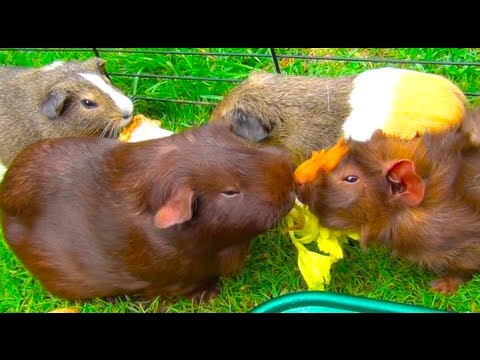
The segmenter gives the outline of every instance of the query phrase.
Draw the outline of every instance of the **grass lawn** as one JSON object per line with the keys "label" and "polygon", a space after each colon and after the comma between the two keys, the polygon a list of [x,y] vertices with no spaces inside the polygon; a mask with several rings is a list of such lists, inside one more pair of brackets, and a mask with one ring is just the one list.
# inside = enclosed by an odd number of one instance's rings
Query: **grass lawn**
{"label": "grass lawn", "polygon": [[[125,296],[114,304],[99,300],[77,303],[57,299],[44,291],[37,280],[30,275],[13,255],[2,238],[0,242],[0,312],[45,312],[64,307],[76,306],[80,312],[246,312],[263,302],[279,295],[307,289],[296,263],[296,250],[288,237],[277,227],[255,240],[245,267],[237,276],[221,279],[221,295],[205,304],[195,305],[188,299],[156,299],[145,303]],[[116,85],[132,97],[172,99],[216,103],[228,89],[238,84],[234,82],[146,78],[117,74],[146,74],[243,79],[254,69],[275,71],[272,60],[267,57],[256,57],[167,55],[151,53],[126,53],[100,50],[101,56],[107,60],[107,69]],[[333,266],[331,283],[326,289],[330,291],[459,312],[480,312],[480,274],[462,287],[454,296],[442,296],[429,290],[428,282],[434,279],[434,275],[404,260],[390,257],[386,250],[374,249],[364,252],[355,242],[345,246],[346,257]],[[444,75],[459,85],[464,92],[480,93],[480,67],[470,66],[416,64],[391,64],[372,62],[320,61],[293,59],[280,59],[280,65],[284,73],[304,75],[333,76],[358,73],[364,70],[388,65],[407,68]],[[276,49],[278,54],[291,54],[321,56],[447,61],[480,62],[480,49],[416,49]],[[140,100],[135,100],[136,112],[162,121],[163,127],[175,131],[205,123],[214,106]],[[54,51],[14,51],[0,50],[0,64],[39,66],[60,59],[87,59],[94,52]],[[268,49],[167,49],[185,51],[254,53],[269,54]],[[470,96],[469,100],[475,105],[480,105],[480,97]]]}

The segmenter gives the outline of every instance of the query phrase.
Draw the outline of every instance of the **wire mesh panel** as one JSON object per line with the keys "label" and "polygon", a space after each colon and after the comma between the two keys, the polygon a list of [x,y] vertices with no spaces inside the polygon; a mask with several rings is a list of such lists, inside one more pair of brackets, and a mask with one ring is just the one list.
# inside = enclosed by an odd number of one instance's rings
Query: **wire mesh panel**
{"label": "wire mesh panel", "polygon": [[137,111],[162,120],[174,130],[187,126],[200,124],[207,120],[213,107],[229,89],[237,85],[254,70],[300,75],[324,76],[331,77],[356,74],[368,69],[392,66],[443,75],[459,85],[473,104],[480,104],[479,72],[480,60],[480,48],[399,48],[395,49],[383,48],[378,49],[326,48],[203,48],[149,49],[92,48],[24,48],[22,49],[0,49],[0,64],[31,66],[40,66],[59,59],[85,59],[95,55],[107,59],[107,71],[114,84],[134,99]]}

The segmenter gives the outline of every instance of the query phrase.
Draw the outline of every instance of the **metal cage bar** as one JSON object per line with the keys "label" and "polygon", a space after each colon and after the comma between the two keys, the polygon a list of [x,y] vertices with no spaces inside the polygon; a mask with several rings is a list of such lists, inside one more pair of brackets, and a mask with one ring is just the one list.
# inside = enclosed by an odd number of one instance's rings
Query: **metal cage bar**
{"label": "metal cage bar", "polygon": [[[239,57],[260,58],[271,58],[275,69],[276,73],[282,73],[280,65],[279,59],[293,59],[317,61],[367,62],[393,64],[409,64],[447,66],[471,66],[476,67],[480,66],[480,62],[442,61],[375,58],[333,57],[287,54],[277,54],[275,48],[266,48],[267,53],[240,53],[205,51],[153,50],[129,49],[97,48],[2,48],[1,51],[36,51],[41,52],[48,51],[69,52],[73,51],[78,52],[93,52],[97,57],[101,57],[101,53],[123,53],[142,54],[197,56]],[[245,79],[210,77],[170,75],[144,74],[116,73],[107,73],[107,77],[111,80],[116,77],[129,77],[189,81],[221,82],[240,83]],[[213,102],[181,99],[155,98],[144,96],[131,96],[132,99],[147,101],[179,103],[184,104],[208,106],[212,106],[217,103]],[[480,97],[480,92],[464,92],[465,96]]]}

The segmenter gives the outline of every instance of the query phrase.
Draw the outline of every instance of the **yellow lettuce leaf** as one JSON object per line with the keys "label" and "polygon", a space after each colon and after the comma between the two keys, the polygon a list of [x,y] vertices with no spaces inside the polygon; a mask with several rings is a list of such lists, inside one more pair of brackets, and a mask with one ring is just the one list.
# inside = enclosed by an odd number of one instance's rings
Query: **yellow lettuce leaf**
{"label": "yellow lettuce leaf", "polygon": [[298,251],[298,262],[299,268],[310,290],[324,290],[326,284],[330,284],[330,274],[331,260],[329,256],[322,255],[308,250],[305,246],[296,240],[292,239],[292,240]]}
{"label": "yellow lettuce leaf", "polygon": [[[298,252],[298,266],[310,290],[324,290],[326,284],[330,284],[331,275],[330,273],[332,264],[343,258],[343,250],[342,246],[347,240],[347,236],[353,239],[359,240],[359,234],[355,232],[328,229],[320,225],[315,215],[309,211],[306,205],[296,202],[289,214],[285,217],[285,221],[289,235]],[[318,248],[323,254],[318,253],[308,250],[304,245],[316,240]]]}

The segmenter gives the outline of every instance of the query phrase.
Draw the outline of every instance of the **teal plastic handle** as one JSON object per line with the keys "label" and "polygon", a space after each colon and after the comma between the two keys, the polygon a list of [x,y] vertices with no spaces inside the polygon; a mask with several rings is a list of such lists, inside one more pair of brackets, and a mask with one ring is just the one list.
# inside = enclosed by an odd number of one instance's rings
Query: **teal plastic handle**
{"label": "teal plastic handle", "polygon": [[303,291],[280,296],[267,301],[251,310],[250,313],[449,313],[446,311],[434,309],[425,307],[363,297],[322,291]]}

